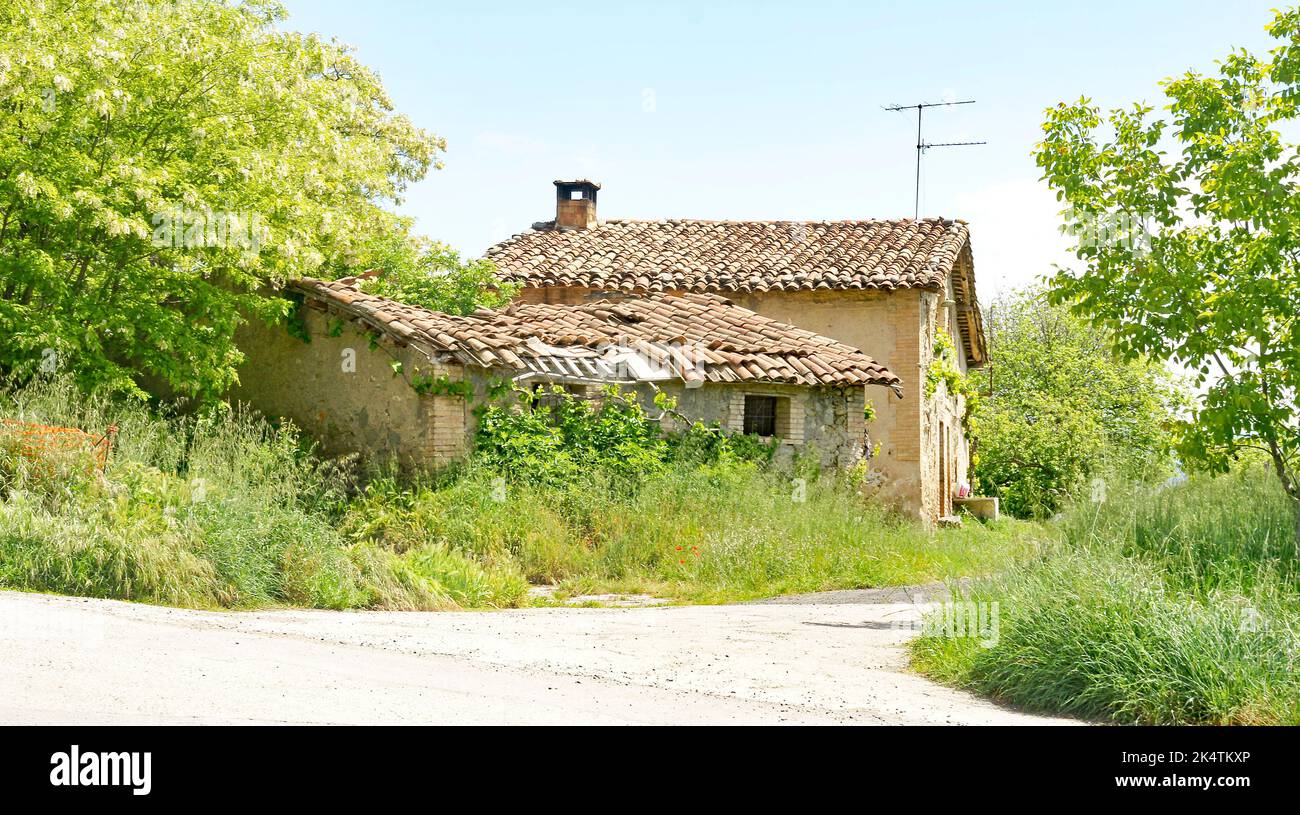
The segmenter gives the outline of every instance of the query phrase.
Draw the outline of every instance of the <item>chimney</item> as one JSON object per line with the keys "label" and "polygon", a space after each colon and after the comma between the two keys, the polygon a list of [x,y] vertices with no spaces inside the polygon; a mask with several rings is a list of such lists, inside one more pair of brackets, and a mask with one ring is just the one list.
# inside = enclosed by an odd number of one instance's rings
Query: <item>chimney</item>
{"label": "chimney", "polygon": [[557,228],[565,230],[579,230],[588,229],[596,225],[596,199],[600,184],[587,180],[562,181],[556,179],[557,197],[555,223]]}

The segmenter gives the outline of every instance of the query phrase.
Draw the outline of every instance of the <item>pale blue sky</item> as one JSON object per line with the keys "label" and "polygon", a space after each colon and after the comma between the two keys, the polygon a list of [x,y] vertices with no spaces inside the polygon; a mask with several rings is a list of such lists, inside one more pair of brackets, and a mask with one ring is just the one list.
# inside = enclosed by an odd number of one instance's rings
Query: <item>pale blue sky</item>
{"label": "pale blue sky", "polygon": [[598,213],[604,218],[832,219],[909,217],[912,213],[915,115],[884,112],[886,104],[976,98],[979,104],[926,112],[927,141],[988,140],[989,145],[930,151],[923,169],[922,214],[970,221],[981,297],[1028,282],[1063,258],[1055,228],[1056,202],[1043,190],[1029,152],[1039,136],[1044,107],[1086,94],[1107,107],[1142,100],[1162,104],[1157,81],[1192,67],[1206,71],[1234,46],[1263,51],[1272,43],[1263,31],[1275,2],[1093,2],[1064,5],[1047,3],[725,2],[419,2],[415,0],[288,0],[289,27],[329,35],[356,46],[361,59],[379,71],[398,109],[448,141],[445,167],[411,188],[402,210],[418,218],[418,230],[474,256],[496,241],[553,216],[555,178],[589,177],[602,183]]}

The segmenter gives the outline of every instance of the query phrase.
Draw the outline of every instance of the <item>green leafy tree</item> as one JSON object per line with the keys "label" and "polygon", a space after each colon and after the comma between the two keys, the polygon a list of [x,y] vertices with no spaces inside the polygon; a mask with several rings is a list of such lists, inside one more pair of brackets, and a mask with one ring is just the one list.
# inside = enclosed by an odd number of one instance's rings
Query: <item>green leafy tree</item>
{"label": "green leafy tree", "polygon": [[1067,308],[1050,304],[1042,290],[1030,290],[1001,298],[993,303],[985,319],[990,331],[990,363],[976,374],[976,385],[987,393],[976,413],[978,431],[975,473],[980,491],[1000,497],[1007,512],[1023,517],[1051,515],[1096,476],[1136,480],[1166,476],[1170,470],[1171,423],[1182,402],[1182,393],[1163,366],[1142,358],[1123,358],[1114,353],[1108,333],[1071,314]]}
{"label": "green leafy tree", "polygon": [[0,373],[23,377],[44,369],[73,373],[82,384],[135,392],[141,374],[183,393],[212,396],[232,385],[240,355],[231,338],[243,314],[272,319],[287,312],[289,302],[259,293],[289,278],[365,269],[402,257],[409,223],[389,211],[409,182],[422,178],[445,145],[394,112],[377,76],[341,45],[278,28],[286,14],[272,1],[189,0],[109,3],[68,0],[8,0],[0,5],[0,353]]}
{"label": "green leafy tree", "polygon": [[519,285],[502,281],[497,275],[495,264],[486,259],[463,261],[457,252],[444,244],[433,243],[405,252],[394,252],[379,263],[378,274],[363,281],[362,290],[406,303],[450,314],[469,315],[479,308],[497,308],[508,304],[519,291]]}
{"label": "green leafy tree", "polygon": [[1292,502],[1300,546],[1300,322],[1300,157],[1282,135],[1294,127],[1300,103],[1300,10],[1280,11],[1267,29],[1279,44],[1263,58],[1238,50],[1219,63],[1217,77],[1190,73],[1164,82],[1166,121],[1144,104],[1110,111],[1106,133],[1100,110],[1086,99],[1049,110],[1036,157],[1046,179],[1066,205],[1066,227],[1077,238],[1076,253],[1082,268],[1059,270],[1052,281],[1053,296],[1111,331],[1118,348],[1127,355],[1175,361],[1194,371],[1201,393],[1188,420],[1181,425],[1178,450],[1187,464],[1223,472],[1244,449],[1262,450]]}

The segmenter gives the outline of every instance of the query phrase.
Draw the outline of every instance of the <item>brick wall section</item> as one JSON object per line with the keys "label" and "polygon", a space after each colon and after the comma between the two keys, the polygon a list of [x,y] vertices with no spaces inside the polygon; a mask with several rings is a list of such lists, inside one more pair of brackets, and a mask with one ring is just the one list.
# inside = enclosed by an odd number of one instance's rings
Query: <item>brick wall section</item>
{"label": "brick wall section", "polygon": [[[802,389],[785,390],[756,384],[752,386],[732,385],[725,386],[730,393],[730,397],[725,425],[730,432],[737,433],[743,432],[745,399],[746,395],[778,396],[776,422],[777,435],[785,442],[801,447],[809,438],[805,406],[810,396]],[[814,440],[822,436],[817,428],[812,434]]]}
{"label": "brick wall section", "polygon": [[739,390],[730,394],[727,409],[727,418],[724,425],[730,432],[735,433],[742,432],[743,428],[744,404],[744,392]]}
{"label": "brick wall section", "polygon": [[529,303],[558,304],[572,304],[585,302],[597,290],[581,287],[551,287],[547,288],[526,288],[522,290],[517,300]]}
{"label": "brick wall section", "polygon": [[[445,395],[416,395],[420,402],[423,415],[424,433],[424,460],[436,463],[445,463],[461,457],[469,450],[468,405],[462,397]],[[464,368],[458,365],[439,365],[430,367],[435,377],[446,376],[450,381],[457,382],[464,380]]]}

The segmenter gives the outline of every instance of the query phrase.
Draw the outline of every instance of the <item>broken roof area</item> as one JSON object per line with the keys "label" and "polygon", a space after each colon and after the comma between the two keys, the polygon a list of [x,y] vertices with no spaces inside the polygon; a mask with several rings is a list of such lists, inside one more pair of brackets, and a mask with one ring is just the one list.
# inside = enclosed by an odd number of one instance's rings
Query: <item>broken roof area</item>
{"label": "broken roof area", "polygon": [[718,296],[703,294],[672,295],[662,294],[607,298],[577,305],[513,304],[501,310],[481,309],[469,316],[447,315],[360,291],[357,277],[329,282],[305,278],[290,284],[290,288],[321,304],[385,334],[400,343],[424,349],[433,358],[452,358],[464,364],[485,368],[504,368],[553,380],[628,382],[680,379],[690,386],[707,382],[760,382],[819,386],[883,385],[900,392],[901,380],[873,358],[838,341],[758,315]]}

